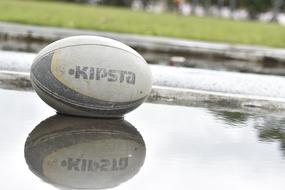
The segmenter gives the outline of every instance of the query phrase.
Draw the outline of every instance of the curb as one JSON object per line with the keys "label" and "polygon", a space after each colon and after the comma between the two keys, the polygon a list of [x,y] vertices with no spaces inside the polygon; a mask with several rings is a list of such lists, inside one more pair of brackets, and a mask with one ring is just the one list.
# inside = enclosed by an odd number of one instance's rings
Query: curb
{"label": "curb", "polygon": [[[278,76],[274,76],[251,74],[217,71],[213,71],[198,69],[182,68],[170,67],[166,66],[150,65],[154,78],[152,91],[148,99],[148,102],[188,106],[209,107],[213,106],[216,107],[238,109],[261,110],[285,110],[285,78]],[[29,71],[35,54],[25,53],[8,52],[0,51],[0,88],[19,90],[33,90],[29,78]],[[12,57],[15,59],[10,59]]]}

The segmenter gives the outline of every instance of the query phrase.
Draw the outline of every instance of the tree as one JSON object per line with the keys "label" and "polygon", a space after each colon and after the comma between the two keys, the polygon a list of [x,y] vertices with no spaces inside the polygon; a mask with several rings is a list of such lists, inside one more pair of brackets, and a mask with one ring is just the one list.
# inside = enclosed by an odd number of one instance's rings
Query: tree
{"label": "tree", "polygon": [[272,21],[277,21],[277,18],[280,11],[280,9],[283,3],[283,0],[274,0],[273,6],[274,4],[273,9],[273,16]]}
{"label": "tree", "polygon": [[198,0],[191,0],[191,10],[192,14],[195,14],[196,13],[196,9],[198,2]]}
{"label": "tree", "polygon": [[239,0],[238,2],[238,6],[244,8],[248,10],[249,15],[251,19],[257,19],[258,15],[263,12],[265,12],[271,9],[272,9],[272,4],[271,0]]}

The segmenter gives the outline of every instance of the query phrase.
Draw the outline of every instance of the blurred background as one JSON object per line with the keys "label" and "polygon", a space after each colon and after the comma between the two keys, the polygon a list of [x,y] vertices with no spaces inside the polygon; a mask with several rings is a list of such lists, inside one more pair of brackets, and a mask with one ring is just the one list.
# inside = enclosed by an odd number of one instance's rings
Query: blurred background
{"label": "blurred background", "polygon": [[37,52],[49,43],[67,36],[86,34],[105,36],[121,41],[132,47],[142,54],[150,64],[155,64],[231,71],[267,74],[284,75],[285,51],[285,5],[284,0],[0,0],[0,49],[11,51]]}
{"label": "blurred background", "polygon": [[240,20],[244,20],[246,19],[263,21],[270,22],[276,22],[285,25],[284,14],[281,13],[285,10],[285,8],[283,0],[66,0],[64,1],[83,3],[87,3],[95,5],[106,5],[127,7],[133,10],[142,10],[159,13],[164,12],[176,12],[182,15],[213,16],[213,17],[230,18]]}

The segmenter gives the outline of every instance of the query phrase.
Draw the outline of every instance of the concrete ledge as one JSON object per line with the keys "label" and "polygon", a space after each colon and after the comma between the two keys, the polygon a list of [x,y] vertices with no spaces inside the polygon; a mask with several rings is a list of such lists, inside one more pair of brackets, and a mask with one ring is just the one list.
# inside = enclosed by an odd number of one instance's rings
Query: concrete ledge
{"label": "concrete ledge", "polygon": [[203,91],[188,89],[171,88],[167,87],[153,86],[152,92],[147,101],[150,102],[164,104],[176,105],[198,107],[203,107],[212,108],[216,110],[220,109],[223,110],[228,109],[232,111],[237,110],[235,111],[241,110],[249,112],[268,112],[272,111],[285,112],[285,100],[281,98],[275,98],[252,96],[236,94],[220,93],[213,92],[207,91]]}
{"label": "concrete ledge", "polygon": [[0,88],[14,90],[32,91],[33,89],[31,84],[30,77],[29,73],[23,72],[5,71],[1,71],[0,69]]}
{"label": "concrete ledge", "polygon": [[[213,71],[198,69],[180,68],[164,66],[159,66],[151,65],[151,69],[154,77],[153,88],[151,94],[148,99],[149,102],[169,104],[189,106],[210,107],[217,107],[237,109],[262,110],[280,110],[285,110],[285,77],[251,74],[235,73],[231,72]],[[29,75],[29,70],[35,54],[31,54],[11,52],[6,52],[0,51],[0,88],[19,90],[32,90]]]}

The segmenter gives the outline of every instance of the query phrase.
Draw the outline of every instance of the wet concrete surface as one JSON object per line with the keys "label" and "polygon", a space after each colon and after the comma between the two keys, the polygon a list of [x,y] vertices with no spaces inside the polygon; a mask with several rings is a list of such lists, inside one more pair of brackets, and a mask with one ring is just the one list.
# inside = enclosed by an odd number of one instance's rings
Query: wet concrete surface
{"label": "wet concrete surface", "polygon": [[[285,162],[285,116],[276,112],[265,113],[261,112],[249,112],[245,110],[235,111],[229,107],[228,109],[217,109],[213,107],[203,108],[165,105],[145,103],[125,117],[126,124],[118,123],[118,130],[114,130],[117,121],[111,121],[113,127],[108,127],[108,120],[98,128],[95,121],[88,119],[72,117],[70,121],[58,116],[51,118],[55,113],[53,109],[46,105],[35,93],[10,90],[0,90],[0,109],[1,119],[0,148],[1,188],[8,190],[23,189],[65,189],[72,184],[85,185],[93,179],[96,185],[96,175],[102,176],[117,185],[114,189],[189,189],[202,190],[206,189],[219,190],[233,189],[284,190]],[[114,170],[117,162],[113,161],[112,169],[103,167],[99,170],[86,172],[88,170],[84,166],[84,160],[92,160],[92,163],[97,162],[99,158],[113,158],[120,158],[128,152],[133,145],[138,146],[135,142],[143,142],[146,150],[145,160],[133,177],[127,177],[118,184],[118,174],[126,170]],[[32,163],[24,158],[30,148],[24,151],[25,143],[31,147],[41,147],[41,155],[49,155],[46,157],[34,157]],[[134,159],[143,159],[143,155],[130,151],[130,155],[137,155],[137,157],[128,157],[130,163],[136,163]],[[48,178],[53,171],[58,171],[56,175],[61,179],[60,184],[54,182],[52,178]],[[44,173],[43,177],[32,169],[31,164],[36,164]],[[113,152],[114,142],[120,147],[117,152]],[[41,158],[51,164],[39,165]],[[64,161],[71,159],[70,171]],[[121,136],[113,135],[114,139],[109,134],[108,129],[113,129],[113,133]],[[107,137],[108,146],[101,146],[105,141],[103,137]],[[71,162],[75,157],[79,159],[78,163]],[[130,164],[129,170],[136,166]],[[45,142],[50,142],[50,146],[46,146]],[[55,167],[58,160],[61,165]],[[105,132],[105,136],[99,136]],[[96,140],[96,130],[98,135]],[[28,139],[29,134],[33,132]]]}
{"label": "wet concrete surface", "polygon": [[0,51],[0,66],[2,71],[8,71],[25,72],[29,72],[30,70],[31,64],[34,58],[35,58],[35,54],[34,53],[16,52],[4,51]]}

